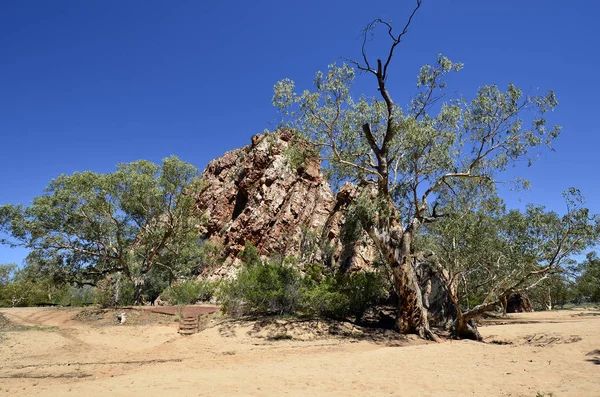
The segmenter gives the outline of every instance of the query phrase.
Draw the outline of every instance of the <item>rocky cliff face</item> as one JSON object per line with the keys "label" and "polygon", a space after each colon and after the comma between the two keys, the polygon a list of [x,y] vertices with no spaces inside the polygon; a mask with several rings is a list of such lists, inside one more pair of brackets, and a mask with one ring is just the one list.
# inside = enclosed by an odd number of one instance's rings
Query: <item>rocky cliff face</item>
{"label": "rocky cliff face", "polygon": [[[294,139],[293,132],[284,130],[276,133],[260,134],[253,137],[250,145],[227,153],[221,157],[210,162],[202,175],[204,186],[196,195],[196,207],[207,215],[208,223],[202,230],[203,237],[223,245],[227,258],[234,259],[248,241],[253,243],[263,255],[281,254],[298,256],[305,261],[325,260],[334,263],[341,263],[348,268],[364,266],[374,259],[374,249],[363,241],[356,242],[354,249],[343,250],[339,237],[345,221],[344,211],[356,194],[356,187],[347,183],[335,197],[331,187],[320,171],[320,161],[310,152],[308,144]],[[323,240],[319,237],[324,237],[325,245],[315,243]]]}

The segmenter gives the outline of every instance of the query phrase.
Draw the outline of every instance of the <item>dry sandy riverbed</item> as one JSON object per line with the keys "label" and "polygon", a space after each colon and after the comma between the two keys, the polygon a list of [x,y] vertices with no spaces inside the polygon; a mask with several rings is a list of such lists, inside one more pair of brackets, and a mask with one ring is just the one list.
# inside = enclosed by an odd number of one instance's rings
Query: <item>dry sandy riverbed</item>
{"label": "dry sandy riverbed", "polygon": [[398,337],[387,332],[365,334],[350,325],[339,325],[338,333],[354,334],[354,338],[337,336],[323,332],[331,326],[324,323],[288,323],[280,321],[268,325],[225,321],[216,316],[206,322],[207,327],[203,332],[187,337],[179,336],[171,316],[130,314],[130,325],[114,325],[113,313],[78,315],[79,309],[24,308],[20,309],[0,309],[0,385],[0,396],[162,396],[355,396],[537,396],[600,396],[600,310],[543,312],[511,315],[506,319],[489,322],[480,329],[487,343],[448,340],[441,343],[427,343],[411,337]]}

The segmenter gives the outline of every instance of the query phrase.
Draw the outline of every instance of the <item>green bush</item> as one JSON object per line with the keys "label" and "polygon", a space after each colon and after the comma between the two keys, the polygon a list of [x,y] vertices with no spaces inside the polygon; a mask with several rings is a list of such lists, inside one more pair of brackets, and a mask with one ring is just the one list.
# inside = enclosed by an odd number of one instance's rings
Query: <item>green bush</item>
{"label": "green bush", "polygon": [[353,316],[360,319],[368,308],[385,298],[389,289],[383,277],[377,272],[359,272],[351,274],[326,275],[320,282],[308,281],[302,291],[302,310],[307,314],[323,317],[342,318]]}
{"label": "green bush", "polygon": [[236,279],[228,282],[223,285],[219,296],[223,311],[235,314],[290,314],[296,310],[300,297],[302,278],[298,269],[286,260],[279,262],[254,263],[250,265],[244,264]]}
{"label": "green bush", "polygon": [[223,255],[223,248],[220,244],[208,240],[201,242],[201,246],[197,252],[195,260],[196,263],[191,270],[191,275],[203,275],[218,267],[223,264],[224,260]]}
{"label": "green bush", "polygon": [[289,256],[284,258],[275,256],[264,263],[260,258],[257,249],[248,242],[239,256],[243,263],[236,279],[221,284],[217,297],[224,312],[231,314],[300,314],[312,316],[336,318],[345,318],[349,316],[362,317],[366,310],[386,297],[390,286],[379,271],[336,274],[329,273],[322,264],[309,264],[305,266],[303,275],[299,270],[298,261],[295,257]]}
{"label": "green bush", "polygon": [[179,305],[193,304],[199,301],[208,301],[213,297],[215,290],[215,285],[209,281],[203,280],[186,280],[172,285],[165,290],[161,295],[162,298],[172,304]]}
{"label": "green bush", "polygon": [[247,267],[252,267],[263,264],[260,258],[258,250],[251,242],[246,242],[244,249],[240,252],[238,256]]}
{"label": "green bush", "polygon": [[342,318],[348,315],[349,302],[348,297],[339,290],[338,282],[334,276],[327,276],[319,283],[311,283],[304,286],[302,290],[301,306],[304,314],[321,317],[332,318]]}
{"label": "green bush", "polygon": [[285,150],[284,148],[283,154],[288,161],[292,169],[299,171],[305,169],[309,160],[314,159],[318,156],[316,152],[312,147],[308,145],[303,145],[298,143],[289,145]]}
{"label": "green bush", "polygon": [[49,304],[59,304],[62,297],[67,294],[68,289],[68,285],[61,283],[57,283],[47,277],[35,277],[29,274],[23,269],[14,264],[0,264],[0,306],[31,306]]}

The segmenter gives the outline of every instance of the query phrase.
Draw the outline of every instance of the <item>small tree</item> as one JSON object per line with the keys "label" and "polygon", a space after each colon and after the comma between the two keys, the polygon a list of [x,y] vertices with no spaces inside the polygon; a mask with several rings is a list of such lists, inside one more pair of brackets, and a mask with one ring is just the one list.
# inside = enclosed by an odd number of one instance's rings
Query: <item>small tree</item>
{"label": "small tree", "polygon": [[[529,96],[511,84],[504,91],[495,85],[482,86],[470,103],[460,100],[441,102],[446,84],[443,79],[447,73],[460,70],[463,66],[440,55],[435,65],[425,65],[418,74],[417,85],[419,90],[405,110],[395,103],[387,84],[393,55],[407,33],[411,22],[423,2],[419,0],[403,29],[397,33],[390,23],[377,18],[363,31],[362,61],[349,61],[359,70],[373,77],[381,99],[361,97],[357,101],[350,96],[350,89],[356,73],[349,65],[331,65],[327,73],[317,72],[314,91],[294,92],[294,82],[288,79],[278,82],[274,88],[273,104],[283,112],[285,125],[295,128],[317,145],[334,182],[352,181],[372,185],[376,193],[365,199],[360,222],[378,248],[393,274],[395,288],[399,298],[397,326],[400,331],[435,338],[431,333],[415,270],[414,239],[421,226],[436,219],[436,213],[430,205],[442,188],[466,178],[488,185],[496,179],[497,174],[516,161],[528,158],[531,149],[551,142],[561,130],[556,126],[547,131],[543,114],[557,105],[553,91],[543,95]],[[391,43],[386,57],[372,62],[367,53],[368,38],[378,28],[383,28]],[[534,114],[530,128],[524,126],[523,113]]]}
{"label": "small tree", "polygon": [[50,275],[59,282],[71,282],[94,285],[107,276],[121,274],[135,286],[134,301],[140,303],[152,272],[160,271],[170,281],[187,272],[198,251],[197,225],[201,220],[199,214],[194,214],[194,200],[192,196],[199,182],[197,168],[174,157],[163,159],[161,166],[142,160],[118,165],[116,172],[105,174],[82,172],[71,175],[62,175],[52,181],[43,195],[35,198],[32,205],[27,207],[10,205],[0,206],[0,230],[11,237],[0,242],[14,246],[21,246],[32,250],[27,260],[30,270]]}

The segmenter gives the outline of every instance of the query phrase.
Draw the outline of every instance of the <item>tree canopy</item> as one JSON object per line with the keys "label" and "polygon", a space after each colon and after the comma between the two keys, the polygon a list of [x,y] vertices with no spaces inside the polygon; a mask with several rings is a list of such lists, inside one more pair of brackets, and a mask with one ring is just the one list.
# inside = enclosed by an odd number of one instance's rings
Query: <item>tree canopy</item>
{"label": "tree canopy", "polygon": [[168,157],[160,165],[143,160],[118,165],[115,172],[103,174],[88,171],[59,176],[50,183],[44,194],[35,198],[31,206],[7,205],[0,207],[0,230],[11,236],[1,242],[31,249],[27,260],[29,267],[60,281],[94,285],[109,275],[119,273],[136,286],[136,301],[142,300],[142,291],[149,284],[151,272],[161,272],[171,279],[188,272],[199,252],[197,227],[202,218],[193,210],[194,204],[193,194],[199,184],[197,168],[174,157]]}

